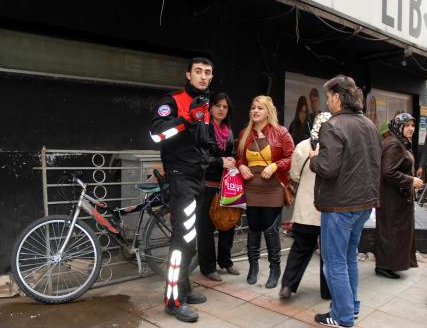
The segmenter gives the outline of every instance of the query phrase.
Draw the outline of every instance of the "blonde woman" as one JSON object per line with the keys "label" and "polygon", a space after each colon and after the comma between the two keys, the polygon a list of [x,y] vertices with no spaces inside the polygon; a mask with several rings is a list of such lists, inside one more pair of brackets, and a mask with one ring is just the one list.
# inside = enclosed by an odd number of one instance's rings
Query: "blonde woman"
{"label": "blonde woman", "polygon": [[259,270],[259,264],[261,236],[263,231],[267,247],[270,266],[270,273],[265,288],[276,288],[280,273],[280,245],[279,226],[284,197],[282,184],[289,183],[289,172],[294,144],[291,136],[286,128],[278,124],[277,112],[271,97],[260,95],[253,99],[250,110],[248,126],[240,132],[237,156],[237,166],[245,181],[245,189],[247,205],[246,214],[249,228],[247,249],[250,267],[247,278],[248,284],[256,284]]}

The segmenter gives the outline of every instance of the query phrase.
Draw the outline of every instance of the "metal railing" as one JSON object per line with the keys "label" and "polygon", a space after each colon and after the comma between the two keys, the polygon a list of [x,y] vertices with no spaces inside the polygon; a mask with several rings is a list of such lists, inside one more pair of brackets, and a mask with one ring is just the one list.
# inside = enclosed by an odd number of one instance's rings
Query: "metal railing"
{"label": "metal railing", "polygon": [[[89,191],[97,198],[113,207],[119,207],[126,206],[140,201],[145,194],[134,187],[137,183],[156,182],[151,172],[155,168],[161,168],[160,155],[158,151],[139,151],[135,150],[121,151],[77,150],[49,149],[43,147],[41,151],[41,167],[34,169],[41,169],[43,197],[43,206],[45,216],[52,214],[68,214],[77,200],[72,193],[74,185],[58,183],[59,177],[66,173],[78,170],[83,172],[84,179],[88,184]],[[120,253],[120,247],[105,231],[103,227],[82,212],[79,219],[85,220],[94,230],[101,244],[103,261],[102,267],[96,286],[123,281],[140,277],[137,271],[135,264],[131,261],[124,260]],[[151,272],[147,264],[143,262],[143,277],[149,276]],[[126,217],[132,227],[132,221],[137,221],[137,214]],[[66,199],[61,198],[58,194],[58,188],[66,191]]]}
{"label": "metal railing", "polygon": [[[58,183],[59,178],[66,173],[78,170],[82,172],[89,191],[96,197],[113,208],[127,206],[137,202],[145,195],[134,187],[137,183],[156,182],[152,172],[154,168],[161,169],[160,155],[158,151],[140,151],[136,150],[120,151],[80,150],[46,149],[44,146],[41,151],[41,167],[34,168],[42,173],[43,205],[45,216],[53,214],[69,214],[77,200],[72,193],[74,185]],[[121,256],[119,245],[105,232],[104,228],[82,212],[79,219],[85,220],[94,230],[102,246],[103,263],[99,278],[95,286],[99,286],[134,279],[140,277],[136,267],[136,262],[126,260]],[[235,259],[246,254],[246,221],[244,216],[235,231],[235,235],[232,254]],[[133,221],[136,229],[137,213],[125,217],[131,229]],[[152,275],[151,271],[147,264],[143,262],[143,278]],[[66,190],[66,199],[61,198],[57,189]],[[129,235],[133,232],[130,228]]]}

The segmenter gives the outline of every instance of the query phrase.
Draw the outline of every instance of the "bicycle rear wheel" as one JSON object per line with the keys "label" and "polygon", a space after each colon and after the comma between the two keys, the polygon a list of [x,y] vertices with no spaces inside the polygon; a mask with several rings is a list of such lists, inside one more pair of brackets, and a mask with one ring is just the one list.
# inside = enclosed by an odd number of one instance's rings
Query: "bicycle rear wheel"
{"label": "bicycle rear wheel", "polygon": [[62,255],[58,253],[69,231],[71,219],[64,215],[52,215],[40,219],[32,223],[21,233],[16,242],[13,249],[11,268],[18,286],[30,297],[37,301],[45,303],[66,303],[78,298],[88,290],[98,277],[101,265],[101,248],[98,239],[91,228],[81,220],[76,223],[70,239]]}
{"label": "bicycle rear wheel", "polygon": [[[144,246],[145,258],[150,268],[159,275],[166,278],[167,275],[170,240],[172,234],[172,230],[170,220],[170,212],[163,208],[150,216],[149,220],[145,229],[144,238]],[[198,264],[198,260],[197,251],[195,251],[190,261],[188,272],[190,273],[195,269]]]}

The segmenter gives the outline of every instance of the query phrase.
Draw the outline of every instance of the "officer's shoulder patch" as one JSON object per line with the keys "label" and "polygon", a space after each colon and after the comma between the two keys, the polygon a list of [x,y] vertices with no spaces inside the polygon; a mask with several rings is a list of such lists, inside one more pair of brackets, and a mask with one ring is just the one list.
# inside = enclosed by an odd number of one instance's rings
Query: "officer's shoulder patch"
{"label": "officer's shoulder patch", "polygon": [[171,111],[171,110],[170,106],[166,105],[161,105],[158,109],[158,114],[163,117],[170,115]]}

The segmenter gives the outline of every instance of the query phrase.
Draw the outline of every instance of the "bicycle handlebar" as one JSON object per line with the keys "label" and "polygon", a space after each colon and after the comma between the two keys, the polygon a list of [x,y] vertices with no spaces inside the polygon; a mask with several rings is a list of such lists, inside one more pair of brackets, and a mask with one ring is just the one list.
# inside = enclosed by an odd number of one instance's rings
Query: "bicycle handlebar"
{"label": "bicycle handlebar", "polygon": [[69,174],[70,178],[71,176],[72,181],[76,183],[81,187],[84,189],[86,188],[86,184],[81,180],[80,181],[80,177],[83,175],[82,171],[74,171]]}
{"label": "bicycle handlebar", "polygon": [[79,185],[84,189],[86,188],[86,184],[77,177],[74,177],[73,180],[75,182]]}

